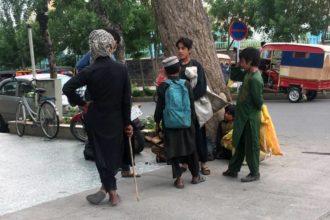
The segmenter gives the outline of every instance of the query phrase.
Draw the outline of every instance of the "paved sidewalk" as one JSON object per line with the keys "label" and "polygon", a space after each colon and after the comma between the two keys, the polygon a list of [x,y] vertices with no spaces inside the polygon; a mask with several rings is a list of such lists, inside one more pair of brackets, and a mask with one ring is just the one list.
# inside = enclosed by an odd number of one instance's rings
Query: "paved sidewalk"
{"label": "paved sidewalk", "polygon": [[[213,174],[208,177],[206,182],[198,185],[189,184],[190,176],[187,172],[185,176],[185,187],[182,191],[173,187],[169,166],[160,170],[145,174],[138,180],[141,202],[135,201],[133,179],[125,179],[119,183],[119,192],[123,202],[116,207],[110,207],[107,201],[98,206],[89,205],[84,197],[96,189],[73,195],[0,217],[3,220],[34,219],[68,219],[72,220],[91,219],[213,219],[249,219],[253,220],[260,219],[297,219],[301,220],[324,219],[330,219],[330,190],[328,186],[330,181],[329,156],[303,154],[295,148],[286,148],[286,157],[273,157],[261,164],[261,180],[254,183],[242,183],[237,179],[230,179],[221,176],[221,172],[226,169],[226,161],[214,161],[209,164]],[[241,172],[240,178],[248,173],[246,165]]]}

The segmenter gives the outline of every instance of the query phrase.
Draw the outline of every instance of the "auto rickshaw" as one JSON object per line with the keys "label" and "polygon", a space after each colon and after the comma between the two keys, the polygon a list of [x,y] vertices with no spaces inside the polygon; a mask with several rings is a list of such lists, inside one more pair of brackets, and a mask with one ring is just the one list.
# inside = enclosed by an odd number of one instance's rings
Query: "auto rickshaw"
{"label": "auto rickshaw", "polygon": [[318,91],[326,90],[330,89],[330,46],[320,45],[314,45],[291,43],[269,43],[264,45],[261,51],[261,57],[260,68],[263,77],[266,90],[277,92],[281,92],[286,93],[289,101],[295,103],[301,101],[304,95],[305,95],[308,101],[315,99]]}

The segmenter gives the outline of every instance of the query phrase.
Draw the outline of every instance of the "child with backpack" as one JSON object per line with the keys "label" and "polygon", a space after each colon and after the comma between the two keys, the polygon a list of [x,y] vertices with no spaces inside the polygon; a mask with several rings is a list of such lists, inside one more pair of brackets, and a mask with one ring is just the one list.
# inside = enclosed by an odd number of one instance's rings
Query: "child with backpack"
{"label": "child with backpack", "polygon": [[175,56],[172,56],[162,61],[168,79],[159,85],[157,92],[158,98],[154,117],[158,133],[162,128],[164,135],[164,142],[166,153],[166,157],[169,163],[172,167],[173,178],[175,178],[174,186],[179,189],[185,188],[182,178],[182,170],[180,167],[180,163],[188,164],[188,167],[192,175],[191,184],[197,184],[205,181],[205,179],[199,175],[199,167],[198,158],[196,150],[195,131],[194,122],[196,115],[195,115],[193,94],[189,84],[186,80],[180,79],[179,75],[180,69],[179,59]]}

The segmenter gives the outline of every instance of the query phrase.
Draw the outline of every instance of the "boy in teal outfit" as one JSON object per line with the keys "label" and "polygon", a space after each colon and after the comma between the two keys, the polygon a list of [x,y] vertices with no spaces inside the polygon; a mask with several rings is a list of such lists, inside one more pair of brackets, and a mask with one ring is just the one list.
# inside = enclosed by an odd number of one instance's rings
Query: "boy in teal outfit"
{"label": "boy in teal outfit", "polygon": [[235,148],[235,153],[229,163],[228,170],[223,173],[224,176],[237,177],[245,157],[249,168],[250,172],[246,177],[241,179],[242,182],[248,182],[255,181],[260,179],[259,166],[260,142],[260,138],[261,108],[263,104],[263,80],[258,68],[260,58],[260,54],[258,50],[254,48],[246,48],[241,52],[240,56],[239,66],[231,69],[231,79],[234,81],[242,81],[243,83],[238,96],[236,108],[233,135],[233,144]]}

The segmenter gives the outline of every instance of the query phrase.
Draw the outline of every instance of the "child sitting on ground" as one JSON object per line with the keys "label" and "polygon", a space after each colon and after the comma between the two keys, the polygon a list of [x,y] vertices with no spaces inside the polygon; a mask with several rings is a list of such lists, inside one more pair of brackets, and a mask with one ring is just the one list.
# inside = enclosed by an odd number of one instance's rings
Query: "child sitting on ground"
{"label": "child sitting on ground", "polygon": [[231,104],[226,107],[225,108],[224,120],[220,122],[218,127],[217,138],[216,143],[217,143],[216,147],[216,151],[215,155],[216,159],[227,159],[229,160],[232,156],[232,152],[224,147],[223,138],[229,132],[233,129],[233,125],[235,117],[235,105],[234,105]]}

